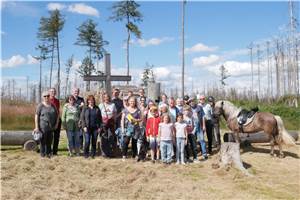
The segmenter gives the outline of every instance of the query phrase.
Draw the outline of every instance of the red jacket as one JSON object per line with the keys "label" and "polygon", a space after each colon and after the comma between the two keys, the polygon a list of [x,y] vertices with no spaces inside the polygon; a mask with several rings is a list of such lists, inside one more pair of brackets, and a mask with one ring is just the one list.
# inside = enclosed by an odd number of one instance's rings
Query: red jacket
{"label": "red jacket", "polygon": [[54,97],[55,98],[50,98],[50,103],[56,108],[58,113],[59,113],[60,107],[60,103],[58,99]]}
{"label": "red jacket", "polygon": [[149,136],[155,136],[155,138],[158,134],[158,129],[160,121],[160,117],[152,117],[148,118],[146,125],[146,134],[147,138]]}

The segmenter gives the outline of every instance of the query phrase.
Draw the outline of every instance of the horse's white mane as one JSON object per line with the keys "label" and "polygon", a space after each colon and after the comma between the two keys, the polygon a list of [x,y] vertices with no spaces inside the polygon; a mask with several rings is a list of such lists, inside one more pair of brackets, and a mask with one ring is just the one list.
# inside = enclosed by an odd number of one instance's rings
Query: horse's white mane
{"label": "horse's white mane", "polygon": [[236,107],[234,104],[229,101],[223,100],[216,102],[216,107],[221,107],[222,101],[223,103],[223,109],[225,113],[229,118],[236,117],[237,117],[238,114],[241,110],[241,108]]}

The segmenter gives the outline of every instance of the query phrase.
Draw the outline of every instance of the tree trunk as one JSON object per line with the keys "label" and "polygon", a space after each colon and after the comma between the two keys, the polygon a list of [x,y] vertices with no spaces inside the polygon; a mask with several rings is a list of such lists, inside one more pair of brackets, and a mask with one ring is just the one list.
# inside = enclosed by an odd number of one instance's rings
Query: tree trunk
{"label": "tree trunk", "polygon": [[[239,136],[241,140],[242,143],[248,142],[251,143],[266,143],[270,142],[269,135],[263,132],[260,132],[256,133],[252,133],[248,134],[244,133],[240,133]],[[234,137],[233,133],[225,133],[223,137],[223,140],[227,142],[234,142]],[[296,132],[291,132],[290,130],[289,134],[295,139],[296,142],[298,139],[298,133]]]}
{"label": "tree trunk", "polygon": [[40,76],[39,79],[39,92],[38,96],[39,94],[38,101],[39,102],[41,102],[42,88],[41,84],[42,86],[41,80],[42,82],[41,78],[42,79],[41,75],[42,77],[42,59],[40,56],[40,63],[39,76]]}
{"label": "tree trunk", "polygon": [[53,42],[55,42],[53,38],[52,43],[52,51],[51,49],[52,52],[51,59],[50,74],[50,81],[49,86],[51,89],[52,85],[52,72],[53,68],[54,54],[54,47],[55,49],[54,45],[55,43]]}
{"label": "tree trunk", "polygon": [[238,143],[229,142],[225,142],[221,144],[220,152],[219,153],[217,163],[212,164],[212,167],[215,168],[220,168],[218,167],[225,168],[223,167],[228,168],[232,166],[241,171],[246,175],[251,176],[248,172],[244,167],[240,156],[240,147]]}
{"label": "tree trunk", "polygon": [[57,96],[59,100],[60,98],[60,60],[59,45],[59,41],[58,32],[56,38],[57,44],[57,55],[58,65],[57,80]]}
{"label": "tree trunk", "polygon": [[[127,42],[126,57],[127,69],[127,76],[129,76],[129,49],[130,35],[130,31],[128,27],[127,31],[128,35]],[[127,81],[127,86],[129,83],[129,81]]]}

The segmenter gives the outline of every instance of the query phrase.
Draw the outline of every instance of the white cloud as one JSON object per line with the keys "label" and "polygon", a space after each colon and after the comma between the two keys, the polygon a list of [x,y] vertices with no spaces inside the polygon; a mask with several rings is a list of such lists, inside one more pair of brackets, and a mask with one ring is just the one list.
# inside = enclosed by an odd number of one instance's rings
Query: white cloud
{"label": "white cloud", "polygon": [[68,10],[69,12],[81,14],[86,15],[94,16],[99,17],[100,14],[99,14],[98,10],[94,8],[83,3],[75,3],[77,4],[72,4],[68,6]]}
{"label": "white cloud", "polygon": [[6,33],[5,32],[1,30],[1,35],[5,35]]}
{"label": "white cloud", "polygon": [[0,59],[1,63],[0,67],[2,68],[9,67],[13,67],[26,63],[26,59],[20,55],[15,55],[10,58],[6,60],[1,60]]}
{"label": "white cloud", "polygon": [[[224,65],[228,72],[228,74],[234,77],[239,77],[250,76],[252,72],[251,71],[251,63],[249,62],[242,62],[231,60],[227,61],[223,62],[225,63],[219,63],[215,65],[211,66],[206,66],[206,69],[212,72],[217,75],[221,74],[219,69],[221,65]],[[266,75],[268,71],[267,64],[267,60],[263,60],[260,64],[260,71],[261,75]],[[253,65],[253,74],[256,75],[258,74],[258,66],[255,62]],[[274,68],[273,71],[274,73]]]}
{"label": "white cloud", "polygon": [[37,64],[39,61],[32,56],[33,55],[28,54],[27,57],[27,64]]}
{"label": "white cloud", "polygon": [[193,58],[192,62],[193,66],[199,67],[203,67],[215,64],[215,63],[220,61],[220,57],[216,55],[212,54],[213,55],[205,56],[204,56]]}
{"label": "white cloud", "polygon": [[135,43],[142,47],[151,46],[156,46],[161,44],[165,42],[169,42],[174,40],[174,38],[168,37],[164,37],[162,38],[151,38],[147,40],[148,39],[138,39]]}
{"label": "white cloud", "polygon": [[59,10],[63,10],[66,6],[64,4],[58,3],[51,3],[47,4],[47,6],[48,10],[52,11],[53,10],[57,10],[55,9]]}
{"label": "white cloud", "polygon": [[210,47],[201,43],[198,43],[196,44],[190,48],[187,48],[185,49],[185,53],[190,54],[188,53],[204,52],[211,52],[215,51],[219,49],[220,48],[216,46]]}

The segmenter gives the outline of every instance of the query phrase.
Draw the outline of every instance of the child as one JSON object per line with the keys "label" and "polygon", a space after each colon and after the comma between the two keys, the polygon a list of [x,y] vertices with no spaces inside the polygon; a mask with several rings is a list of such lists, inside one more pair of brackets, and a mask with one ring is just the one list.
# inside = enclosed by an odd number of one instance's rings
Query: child
{"label": "child", "polygon": [[190,146],[193,154],[193,162],[195,163],[199,162],[197,158],[197,153],[196,138],[195,134],[196,130],[195,121],[194,122],[192,115],[191,108],[189,105],[185,105],[183,109],[183,120],[186,124],[187,125],[188,143],[186,150],[187,156],[187,160],[189,160],[189,153],[188,146]]}
{"label": "child", "polygon": [[153,163],[155,163],[155,156],[157,160],[159,156],[159,151],[158,140],[157,135],[158,137],[158,129],[160,121],[160,119],[157,107],[156,106],[152,106],[150,109],[150,115],[148,115],[148,117],[146,125],[146,133],[147,141],[149,141],[151,150],[151,158]]}
{"label": "child", "polygon": [[173,143],[174,131],[174,127],[170,120],[170,119],[169,115],[163,115],[162,118],[163,122],[159,124],[158,139],[159,137],[160,142],[161,158],[163,163],[170,164],[171,164],[172,159]]}
{"label": "child", "polygon": [[183,121],[183,114],[181,113],[179,113],[177,117],[177,122],[175,123],[176,137],[176,150],[177,148],[176,155],[176,160],[177,160],[176,164],[180,164],[181,161],[181,164],[185,165],[184,158],[184,150],[185,146],[187,143],[187,126]]}

